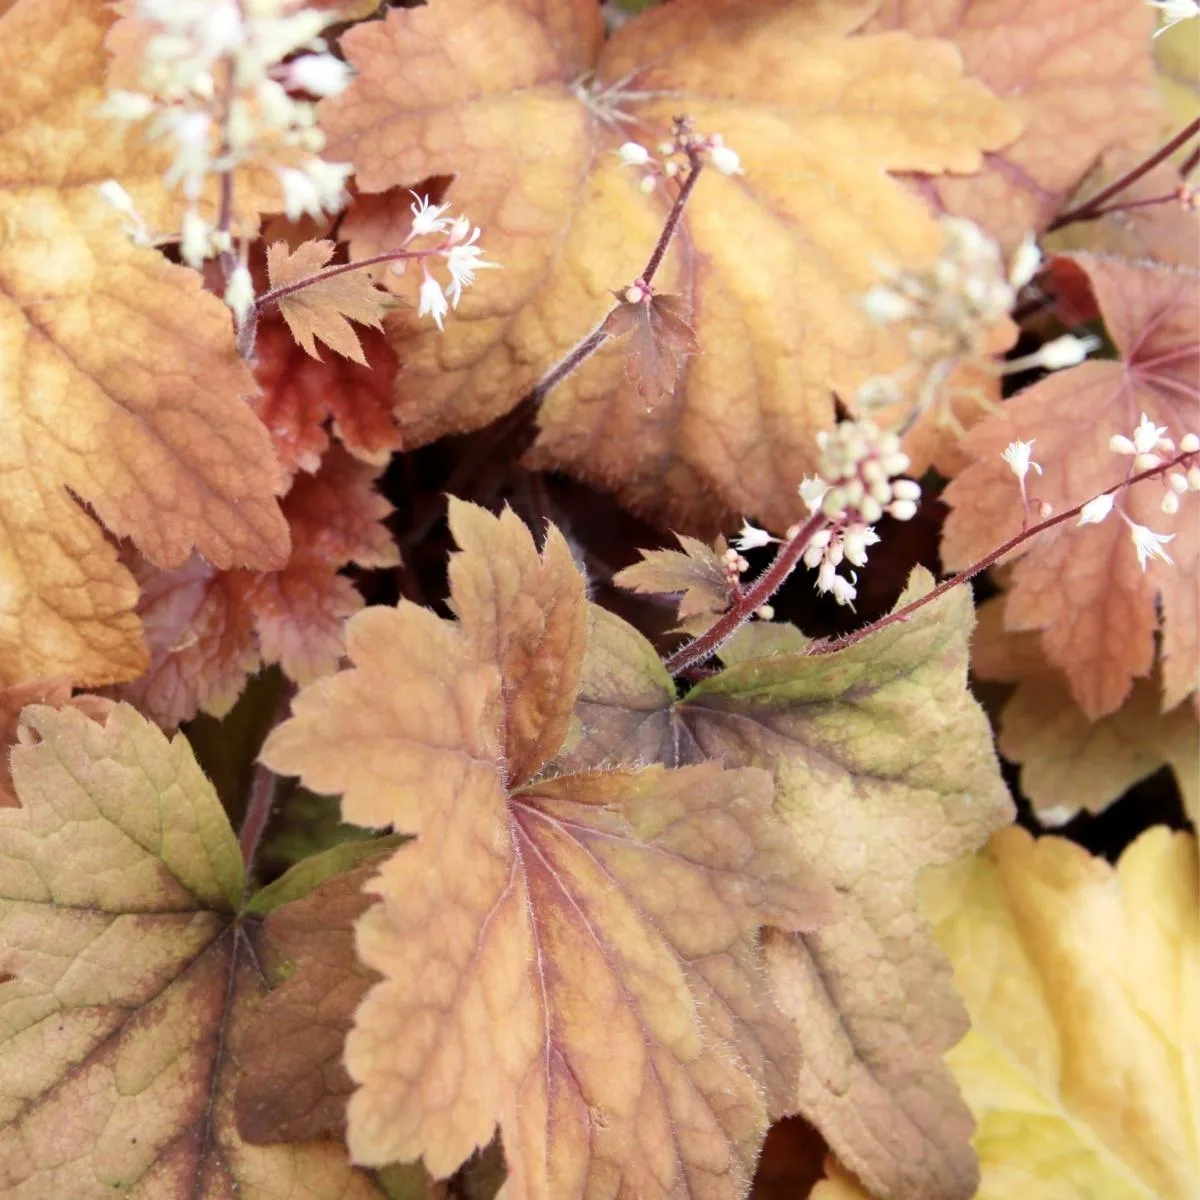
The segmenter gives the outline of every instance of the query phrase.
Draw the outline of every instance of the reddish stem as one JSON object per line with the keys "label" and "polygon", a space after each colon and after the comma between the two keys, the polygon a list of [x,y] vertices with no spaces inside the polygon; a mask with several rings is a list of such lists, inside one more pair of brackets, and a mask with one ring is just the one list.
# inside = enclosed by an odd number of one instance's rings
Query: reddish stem
{"label": "reddish stem", "polygon": [[1068,224],[1096,219],[1105,203],[1130,186],[1186,143],[1200,131],[1200,118],[1196,118],[1182,130],[1111,184],[1075,208],[1060,214],[1048,226],[1047,232],[1051,232]]}
{"label": "reddish stem", "polygon": [[244,864],[248,872],[253,862],[258,845],[269,820],[276,792],[277,776],[259,761],[255,764],[248,802],[239,836],[239,845]]}
{"label": "reddish stem", "polygon": [[[1022,543],[1041,533],[1078,515],[1092,498],[1050,518],[1014,536],[974,564],[939,584],[929,592],[900,609],[888,614],[852,633],[823,643],[809,652],[815,655],[824,655],[845,649],[865,639],[886,626],[906,620],[915,612],[957,586],[966,582],[1005,556]],[[1098,495],[1114,494],[1146,479],[1161,475],[1195,456],[1189,453],[1179,455],[1173,460],[1134,475]]]}
{"label": "reddish stem", "polygon": [[784,542],[772,563],[743,590],[733,606],[723,614],[704,632],[678,649],[663,661],[670,675],[678,675],[707,659],[776,592],[796,567],[813,535],[829,522],[824,514],[819,511],[809,518],[793,537]]}
{"label": "reddish stem", "polygon": [[1112,213],[1139,209],[1179,200],[1179,194],[1176,190],[1165,194],[1138,200],[1121,201],[1098,209],[1091,214],[1092,218],[1098,218]]}
{"label": "reddish stem", "polygon": [[[684,209],[703,167],[703,161],[696,152],[689,152],[691,168],[678,193],[654,248],[639,279],[649,287],[662,262],[679,223]],[[596,328],[563,359],[547,372],[533,390],[533,397],[538,403],[559,383],[577,370],[607,339],[608,335],[603,329],[615,305]]]}
{"label": "reddish stem", "polygon": [[255,302],[256,312],[260,313],[283,297],[344,273],[383,263],[427,257],[445,250],[446,246],[414,250],[397,249],[373,256],[329,267],[315,274],[272,289],[258,297]]}

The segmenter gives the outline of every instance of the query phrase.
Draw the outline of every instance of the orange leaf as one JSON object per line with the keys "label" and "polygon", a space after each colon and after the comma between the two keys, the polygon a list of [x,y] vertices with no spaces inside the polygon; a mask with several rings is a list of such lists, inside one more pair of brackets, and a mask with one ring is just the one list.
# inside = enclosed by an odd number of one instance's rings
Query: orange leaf
{"label": "orange leaf", "polygon": [[[287,552],[287,530],[273,495],[279,478],[265,432],[243,401],[254,383],[234,348],[230,316],[220,301],[202,290],[199,274],[169,263],[155,250],[134,245],[96,188],[110,177],[122,182],[151,226],[172,206],[161,180],[164,151],[99,114],[106,61],[103,40],[110,18],[101,0],[22,0],[0,18],[0,74],[10,82],[0,97],[0,271],[5,299],[0,319],[0,399],[5,415],[3,469],[0,473],[0,678],[10,682],[66,673],[83,686],[131,678],[145,668],[146,656],[133,610],[137,590],[101,529],[74,498],[86,502],[112,533],[131,539],[146,557],[166,569],[180,565],[192,549],[220,567],[277,565]],[[53,80],[54,102],[49,104],[46,80]]]}
{"label": "orange leaf", "polygon": [[346,1044],[346,1065],[360,1087],[350,1100],[347,1133],[355,1160],[381,1163],[420,1156],[437,1177],[450,1173],[500,1126],[513,1200],[597,1193],[654,1197],[743,1197],[767,1125],[766,1083],[777,1098],[793,1066],[794,1031],[764,992],[760,925],[808,929],[832,898],[807,876],[771,808],[771,777],[761,770],[727,771],[712,763],[683,771],[594,771],[542,779],[537,773],[566,733],[585,644],[585,586],[563,537],[551,527],[540,557],[525,527],[452,500],[451,524],[463,548],[450,567],[454,623],[407,602],[361,612],[347,624],[347,645],[354,667],[300,692],[291,718],[269,737],[262,759],[279,772],[298,772],[315,791],[343,793],[343,817],[366,826],[392,825],[419,835],[384,865],[370,887],[381,899],[357,924],[359,956],[385,978],[364,999]]}
{"label": "orange leaf", "polygon": [[331,442],[323,424],[331,417],[335,435],[350,453],[365,462],[382,467],[402,443],[392,412],[391,392],[397,365],[396,356],[382,334],[369,328],[361,332],[361,343],[368,366],[337,356],[325,362],[306,355],[280,321],[267,320],[259,326],[255,345],[256,375],[261,391],[251,399],[251,406],[270,431],[282,466],[290,473],[300,470],[315,472]]}
{"label": "orange leaf", "polygon": [[1024,124],[1024,132],[1010,145],[986,156],[982,170],[967,178],[921,180],[918,186],[938,208],[973,219],[1006,246],[1014,246],[1029,230],[1042,231],[1103,153],[1118,143],[1143,142],[1163,129],[1166,118],[1156,92],[1150,41],[1155,16],[1142,0],[1076,0],[1047,7],[1008,0],[885,0],[873,28],[903,28],[921,37],[949,37],[962,52],[966,70],[1010,102]]}
{"label": "orange leaf", "polygon": [[[365,367],[367,362],[356,333],[347,318],[378,328],[387,305],[386,298],[375,288],[369,275],[362,271],[346,271],[280,296],[276,302],[285,321],[299,345],[313,358],[320,359],[314,340],[317,336],[337,353]],[[271,290],[285,288],[313,276],[327,266],[335,248],[333,241],[307,241],[291,251],[285,242],[275,242],[267,250],[267,267]]]}
{"label": "orange leaf", "polygon": [[683,550],[640,550],[641,561],[619,571],[613,578],[613,584],[643,594],[680,594],[678,615],[681,622],[697,616],[707,616],[723,612],[730,604],[730,581],[720,556],[713,548],[703,542],[685,535],[676,535]]}
{"label": "orange leaf", "polygon": [[175,726],[200,710],[220,716],[233,707],[248,677],[264,663],[279,663],[287,676],[300,683],[336,670],[342,656],[342,628],[346,618],[363,606],[360,594],[338,570],[352,562],[369,567],[394,566],[399,556],[383,522],[392,507],[372,489],[377,469],[361,463],[336,444],[327,452],[316,475],[298,474],[282,504],[292,534],[293,552],[284,567],[274,572],[222,571],[196,557],[174,571],[162,571],[142,562],[134,569],[143,591],[139,606],[152,656],[149,668],[140,679],[119,688],[119,694],[164,725]]}
{"label": "orange leaf", "polygon": [[639,15],[601,45],[600,12],[590,0],[443,0],[349,30],[342,44],[358,75],[344,94],[320,106],[332,154],[355,161],[359,190],[377,192],[432,175],[460,172],[451,192],[455,205],[481,225],[488,258],[503,265],[471,287],[443,335],[416,320],[414,310],[394,314],[387,326],[407,368],[397,381],[398,414],[407,443],[484,425],[508,410],[612,309],[610,289],[627,286],[643,269],[670,206],[666,186],[649,196],[612,152],[631,133],[653,145],[685,109],[705,132],[720,132],[741,155],[747,175],[728,179],[712,169],[700,180],[655,288],[688,297],[703,355],[685,362],[679,384],[650,406],[624,374],[624,347],[611,343],[553,392],[543,407],[536,459],[615,489],[626,504],[693,528],[746,512],[782,529],[798,516],[795,486],[815,465],[814,432],[833,423],[832,388],[847,396],[864,376],[893,367],[900,350],[894,333],[874,328],[853,301],[875,281],[877,258],[908,264],[934,257],[941,237],[932,217],[889,171],[973,171],[984,149],[1006,144],[1020,125],[979,83],[962,78],[959,55],[950,44],[899,33],[854,37],[874,4],[779,0],[677,0]]}
{"label": "orange leaf", "polygon": [[[1124,480],[1130,461],[1109,449],[1112,434],[1130,434],[1143,411],[1175,440],[1200,426],[1200,349],[1195,318],[1200,305],[1200,276],[1193,272],[1079,255],[1072,260],[1085,271],[1121,360],[1089,362],[1051,375],[1021,393],[970,433],[964,445],[976,461],[950,484],[944,496],[952,508],[943,534],[943,559],[949,569],[964,568],[1020,530],[1022,514],[1017,484],[1001,455],[1009,441],[1035,439],[1034,456],[1046,473],[1030,478],[1032,492],[1060,512]],[[1196,688],[1200,648],[1200,542],[1193,533],[1200,515],[1200,496],[1184,494],[1178,515],[1166,518],[1160,507],[1164,484],[1150,479],[1131,488],[1120,502],[1132,520],[1163,533],[1179,532],[1169,548],[1176,565],[1152,560],[1144,572],[1139,566],[1127,524],[1115,513],[1101,524],[1060,526],[1021,547],[1005,609],[1006,629],[1041,630],[1046,659],[1066,673],[1075,700],[1092,721],[1120,708],[1136,677],[1150,674],[1161,601],[1163,707],[1170,710]]]}

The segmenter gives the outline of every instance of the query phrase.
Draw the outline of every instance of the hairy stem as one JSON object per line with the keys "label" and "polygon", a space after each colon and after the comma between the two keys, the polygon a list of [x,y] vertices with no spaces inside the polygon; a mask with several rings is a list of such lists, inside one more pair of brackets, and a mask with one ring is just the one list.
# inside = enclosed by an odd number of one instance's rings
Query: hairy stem
{"label": "hairy stem", "polygon": [[813,535],[830,522],[819,510],[803,524],[795,535],[783,542],[773,562],[743,590],[732,607],[720,616],[707,630],[679,648],[664,660],[664,665],[671,675],[679,675],[707,659],[760,608],[770,599],[797,566]]}
{"label": "hairy stem", "polygon": [[285,296],[300,291],[313,285],[345,273],[380,264],[412,259],[420,259],[443,251],[446,246],[412,250],[396,249],[373,256],[329,267],[314,274],[267,291],[255,300],[255,309],[259,314]]}
{"label": "hairy stem", "polygon": [[[655,246],[639,279],[649,287],[664,258],[704,164],[698,153],[692,151],[689,155],[690,169],[674,201]],[[614,306],[596,328],[565,357],[545,374],[532,391],[535,402],[539,404],[551,390],[576,370],[601,346],[609,335],[603,330],[609,316],[619,306]]]}
{"label": "hairy stem", "polygon": [[1083,203],[1058,215],[1048,226],[1047,232],[1051,232],[1068,224],[1096,219],[1107,202],[1130,186],[1200,132],[1200,118],[1196,118],[1178,133],[1111,184]]}
{"label": "hairy stem", "polygon": [[[845,649],[865,639],[886,626],[907,620],[916,611],[958,586],[968,581],[1004,557],[1024,542],[1047,530],[1078,516],[1087,503],[1098,497],[1092,498],[1022,531],[969,567],[945,580],[930,591],[902,608],[886,615],[850,634],[824,642],[809,652],[815,655],[824,655]],[[1136,483],[1159,476],[1193,458],[1194,454],[1180,454],[1173,460],[1134,475],[1097,495],[1110,495],[1126,489]]]}

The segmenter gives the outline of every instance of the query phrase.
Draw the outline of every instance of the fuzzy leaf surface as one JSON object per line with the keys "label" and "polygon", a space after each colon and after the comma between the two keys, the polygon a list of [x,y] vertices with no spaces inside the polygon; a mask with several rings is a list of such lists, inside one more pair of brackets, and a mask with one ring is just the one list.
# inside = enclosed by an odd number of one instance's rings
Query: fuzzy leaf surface
{"label": "fuzzy leaf surface", "polygon": [[99,115],[107,58],[102,43],[112,16],[100,0],[22,0],[0,17],[0,73],[9,81],[0,103],[0,403],[5,431],[0,469],[0,680],[12,683],[65,672],[82,684],[100,684],[137,676],[147,661],[135,613],[136,587],[98,523],[79,506],[84,500],[110,532],[131,539],[146,557],[165,569],[179,566],[193,549],[218,566],[272,567],[287,555],[287,529],[274,498],[278,480],[268,438],[244,402],[254,383],[235,351],[229,313],[217,298],[202,291],[199,274],[167,262],[155,249],[135,245],[96,188],[111,177],[124,185],[149,225],[165,219],[172,205],[163,185],[164,148],[144,146],[139,132]]}
{"label": "fuzzy leaf surface", "polygon": [[[277,302],[281,314],[296,341],[309,356],[321,359],[314,340],[318,338],[338,354],[363,366],[368,363],[351,320],[379,329],[387,300],[365,272],[349,271],[326,278],[284,295]],[[305,241],[293,250],[284,242],[275,242],[267,249],[267,265],[270,288],[274,289],[288,286],[315,275],[327,266],[335,248],[335,242],[324,240]]]}
{"label": "fuzzy leaf surface", "polygon": [[263,757],[274,770],[298,773],[313,790],[342,793],[345,819],[417,834],[379,870],[369,889],[381,899],[357,923],[359,958],[384,977],[361,1004],[346,1046],[346,1065],[360,1088],[349,1101],[348,1137],[355,1160],[379,1163],[421,1157],[435,1176],[447,1176],[500,1128],[509,1168],[509,1197],[742,1197],[775,1101],[794,1066],[795,1034],[764,988],[760,925],[805,929],[827,914],[833,897],[800,865],[788,833],[772,814],[770,776],[708,764],[687,770],[597,771],[544,778],[537,773],[567,732],[587,635],[584,587],[563,537],[551,527],[541,555],[521,523],[453,501],[450,523],[463,550],[450,562],[453,622],[411,604],[365,610],[347,624],[348,651],[355,667],[301,691],[290,719],[270,736]]}
{"label": "fuzzy leaf surface", "polygon": [[244,878],[238,844],[216,796],[182,736],[169,740],[130,707],[118,704],[102,726],[75,709],[27,708],[11,768],[21,807],[0,809],[0,1063],[0,1188],[15,1200],[182,1195],[218,1200],[234,1195],[264,1200],[284,1194],[304,1200],[376,1200],[381,1194],[369,1177],[351,1167],[340,1141],[315,1141],[267,1148],[248,1145],[238,1134],[232,1101],[242,1072],[235,1047],[268,987],[259,970],[268,949],[258,927],[237,920]]}
{"label": "fuzzy leaf surface", "polygon": [[[796,518],[795,486],[815,464],[813,434],[833,423],[832,389],[849,396],[859,378],[895,364],[899,343],[869,323],[854,302],[876,279],[876,259],[908,264],[935,256],[940,234],[925,207],[889,171],[969,172],[1020,131],[1020,122],[978,82],[963,77],[958,53],[950,43],[898,33],[857,35],[876,7],[872,0],[680,0],[643,12],[602,43],[600,12],[589,0],[443,0],[437,5],[397,11],[348,32],[342,44],[358,74],[346,92],[320,106],[332,154],[355,162],[359,190],[374,193],[430,176],[460,174],[448,195],[483,230],[488,256],[504,269],[486,272],[468,292],[442,335],[407,311],[390,315],[386,326],[407,369],[397,378],[397,412],[407,443],[483,426],[508,410],[612,309],[612,292],[641,274],[671,204],[665,187],[648,196],[612,151],[631,134],[655,146],[683,110],[706,132],[720,132],[741,156],[747,174],[728,178],[711,169],[699,182],[654,288],[686,299],[702,355],[683,359],[677,384],[651,404],[625,374],[626,345],[614,339],[546,399],[534,458],[616,491],[624,503],[692,532],[743,512],[783,529]],[[411,302],[419,282],[409,271],[406,295]],[[465,155],[487,168],[463,171]]]}
{"label": "fuzzy leaf surface", "polygon": [[[949,570],[965,567],[1020,531],[1021,505],[1013,477],[1001,455],[1009,441],[1036,440],[1036,456],[1045,471],[1036,482],[1037,496],[1061,512],[1124,480],[1131,460],[1109,449],[1112,434],[1130,436],[1143,411],[1175,440],[1200,426],[1200,343],[1195,316],[1200,307],[1200,273],[1080,254],[1070,259],[1085,271],[1120,359],[1090,362],[1052,374],[1005,403],[1003,409],[973,429],[963,444],[975,461],[950,484],[944,495],[952,510],[943,529],[942,558]],[[1173,708],[1196,689],[1200,649],[1200,540],[1192,534],[1200,520],[1200,495],[1184,494],[1178,514],[1170,518],[1161,513],[1162,482],[1149,479],[1125,492],[1122,503],[1130,519],[1161,533],[1177,534],[1168,548],[1175,565],[1155,560],[1141,570],[1127,525],[1115,512],[1102,524],[1061,526],[1020,547],[1005,608],[1005,627],[1012,631],[1040,630],[1046,659],[1065,673],[1079,707],[1093,721],[1120,708],[1136,677],[1150,675],[1161,606],[1163,708]]]}
{"label": "fuzzy leaf surface", "polygon": [[[715,759],[729,766],[754,765],[775,773],[777,807],[792,826],[807,862],[832,880],[844,905],[839,919],[801,937],[765,934],[769,967],[781,1003],[796,1021],[803,1051],[793,1102],[844,1160],[888,1197],[969,1197],[976,1182],[968,1115],[941,1058],[966,1029],[965,1015],[949,983],[949,971],[916,907],[916,878],[923,868],[975,850],[1013,811],[997,769],[986,718],[966,690],[967,643],[972,623],[971,599],[959,589],[853,647],[820,656],[793,650],[738,662],[695,686],[681,702],[641,635],[610,614],[596,614],[576,713],[578,726],[563,758],[564,769],[597,762],[663,761],[673,765]],[[898,606],[930,588],[928,573],[917,571]]]}
{"label": "fuzzy leaf surface", "polygon": [[613,577],[615,585],[643,594],[679,594],[678,615],[681,621],[723,612],[729,605],[729,583],[723,562],[715,549],[701,540],[677,534],[682,550],[641,550],[641,561],[623,569]]}

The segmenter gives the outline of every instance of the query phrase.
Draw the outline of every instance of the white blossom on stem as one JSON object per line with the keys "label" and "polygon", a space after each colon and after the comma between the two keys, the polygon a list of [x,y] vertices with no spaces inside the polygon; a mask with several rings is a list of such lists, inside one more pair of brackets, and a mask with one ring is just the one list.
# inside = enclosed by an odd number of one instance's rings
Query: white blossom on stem
{"label": "white blossom on stem", "polygon": [[765,530],[756,527],[745,519],[738,536],[734,539],[733,544],[740,551],[744,552],[751,549],[764,547],[773,543],[777,540]]}
{"label": "white blossom on stem", "polygon": [[442,215],[450,208],[450,204],[432,205],[428,196],[420,196],[415,192],[409,192],[414,198],[414,203],[409,206],[413,216],[411,229],[405,240],[405,244],[415,237],[445,233],[451,224],[452,218]]}
{"label": "white blossom on stem", "polygon": [[447,268],[451,276],[451,282],[447,290],[453,307],[457,308],[463,289],[473,283],[477,270],[496,268],[499,264],[484,260],[482,249],[475,244],[482,232],[477,225],[468,239],[452,246],[444,252]]}
{"label": "white blossom on stem", "polygon": [[1139,564],[1144,573],[1151,557],[1160,559],[1170,565],[1174,562],[1162,547],[1176,536],[1159,534],[1125,517],[1126,523],[1130,526],[1131,538],[1136,549]]}
{"label": "white blossom on stem", "polygon": [[419,293],[418,317],[431,315],[439,330],[444,329],[444,318],[449,309],[445,293],[436,279],[426,271]]}
{"label": "white blossom on stem", "polygon": [[633,141],[626,141],[616,152],[623,166],[644,166],[650,163],[651,159],[650,153],[645,146]]}
{"label": "white blossom on stem", "polygon": [[1098,524],[1104,521],[1113,510],[1114,502],[1114,497],[1110,492],[1098,496],[1084,504],[1079,514],[1078,525]]}

